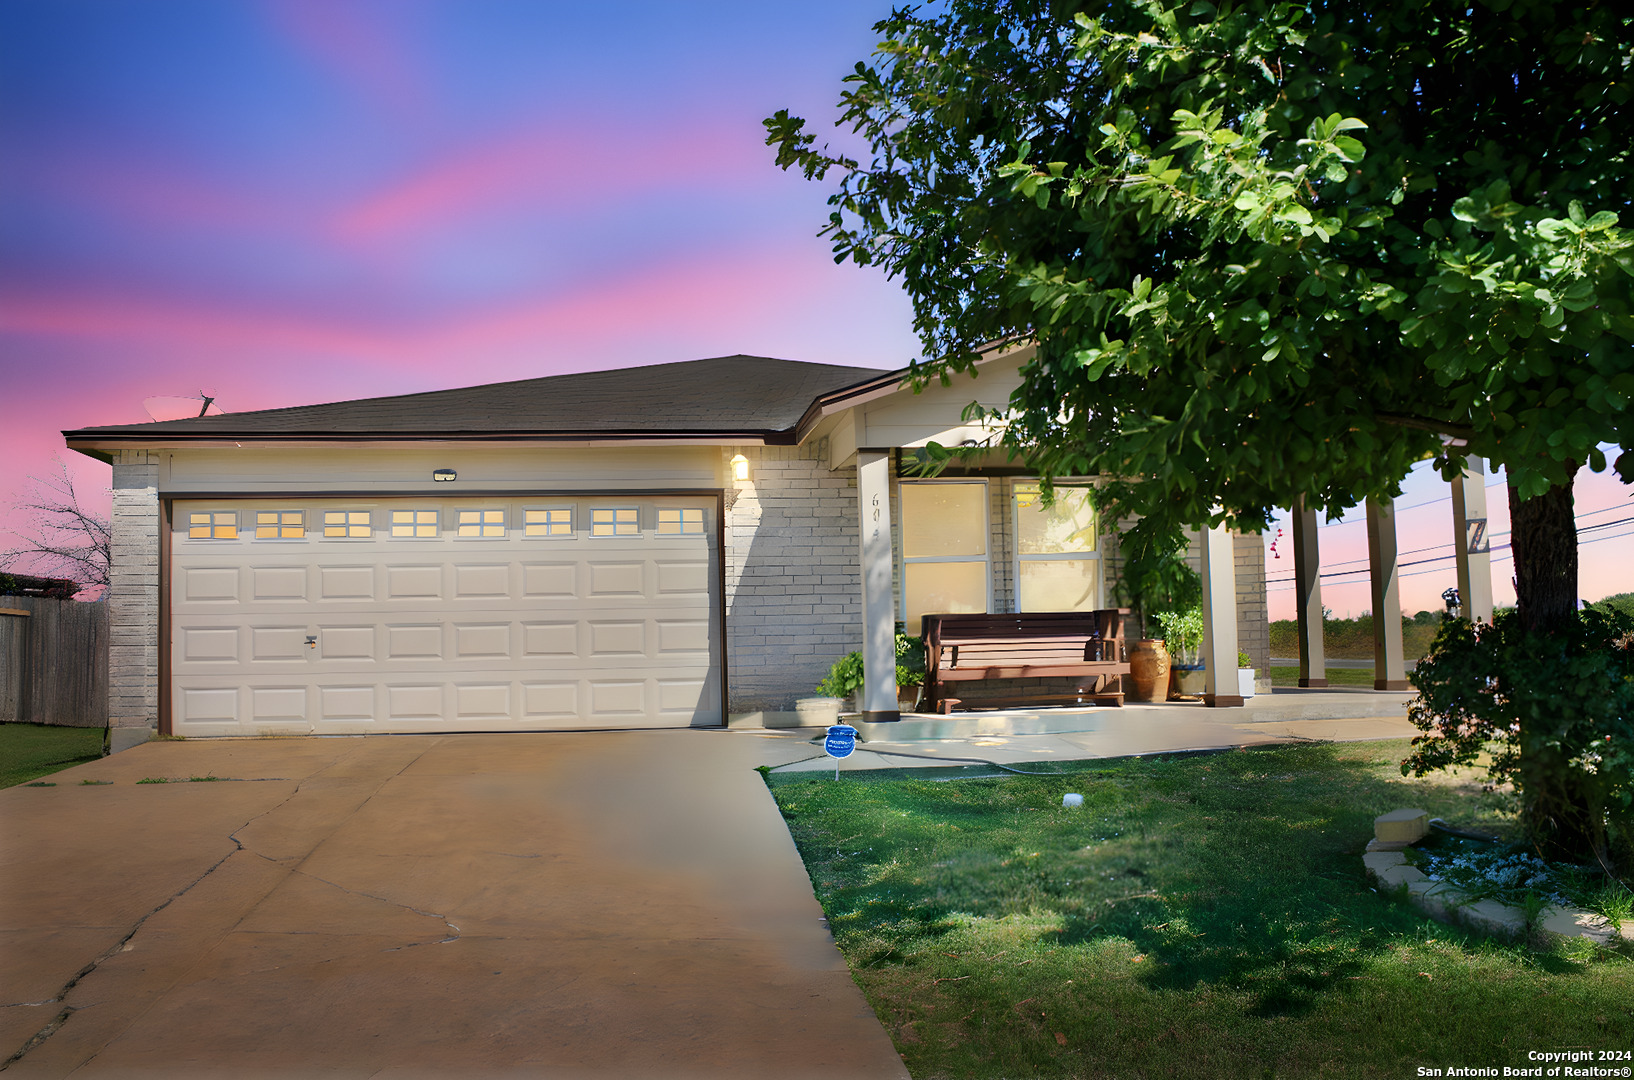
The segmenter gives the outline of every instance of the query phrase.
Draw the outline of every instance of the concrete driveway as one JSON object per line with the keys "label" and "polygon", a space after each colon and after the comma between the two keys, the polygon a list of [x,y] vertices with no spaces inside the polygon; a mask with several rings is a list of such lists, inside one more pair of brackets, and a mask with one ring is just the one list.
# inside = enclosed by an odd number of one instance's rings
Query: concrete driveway
{"label": "concrete driveway", "polygon": [[8,1076],[169,1076],[906,1077],[908,1073],[841,962],[794,847],[753,765],[810,754],[809,745],[713,732],[673,731],[156,742],[46,778],[57,786],[0,790],[0,1048]]}

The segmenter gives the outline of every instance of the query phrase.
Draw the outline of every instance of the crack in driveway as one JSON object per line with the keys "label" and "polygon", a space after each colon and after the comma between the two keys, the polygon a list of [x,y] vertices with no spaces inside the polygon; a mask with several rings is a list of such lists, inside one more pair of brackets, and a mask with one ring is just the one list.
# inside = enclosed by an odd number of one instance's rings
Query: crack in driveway
{"label": "crack in driveway", "polygon": [[[66,998],[82,981],[112,957],[127,950],[130,942],[150,920],[210,877],[235,855],[248,850],[237,835],[251,825],[284,807],[301,793],[306,784],[355,756],[355,751],[339,758],[312,776],[300,780],[289,794],[273,806],[253,816],[227,834],[234,847],[190,882],[166,898],[136,920],[121,938],[82,967],[52,997],[29,1005],[44,1006],[63,1003],[61,1010],[12,1054],[0,1063],[0,1071],[5,1071],[52,1037],[74,1013],[85,1007],[66,1004]],[[346,817],[349,818],[374,798],[385,785],[408,769],[441,740],[436,740],[380,782]],[[82,1067],[98,1056],[99,1050],[76,1067]],[[440,915],[417,911],[421,915],[442,919]],[[443,918],[444,923],[459,931]]]}

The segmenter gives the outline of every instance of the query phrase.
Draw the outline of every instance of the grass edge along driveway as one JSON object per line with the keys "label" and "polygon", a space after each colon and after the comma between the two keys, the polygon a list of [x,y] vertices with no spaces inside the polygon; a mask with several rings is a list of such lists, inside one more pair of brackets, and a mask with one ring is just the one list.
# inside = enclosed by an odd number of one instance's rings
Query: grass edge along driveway
{"label": "grass edge along driveway", "polygon": [[[1502,794],[1484,794],[1474,776],[1406,781],[1395,768],[1409,744],[1400,742],[1301,745],[1203,755],[1060,764],[1058,775],[944,781],[867,774],[768,776],[846,961],[915,1077],[1386,1077],[1423,1075],[1417,1069],[1529,1067],[1536,1050],[1634,1050],[1634,962],[1590,947],[1538,952],[1437,924],[1368,884],[1359,859],[1377,814],[1407,804],[1466,825],[1500,833],[1514,828]],[[1068,791],[1084,795],[1082,809],[1062,809]]]}
{"label": "grass edge along driveway", "polygon": [[34,781],[75,765],[101,758],[104,742],[104,729],[57,726],[10,722],[0,724],[0,789]]}

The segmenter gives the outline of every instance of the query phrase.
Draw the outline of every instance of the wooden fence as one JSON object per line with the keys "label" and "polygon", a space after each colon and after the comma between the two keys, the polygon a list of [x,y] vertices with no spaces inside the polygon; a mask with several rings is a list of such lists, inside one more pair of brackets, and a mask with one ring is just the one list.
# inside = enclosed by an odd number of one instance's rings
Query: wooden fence
{"label": "wooden fence", "polygon": [[108,682],[108,617],[106,601],[90,603],[36,597],[0,596],[0,722],[22,722],[81,727],[105,727],[107,723]]}

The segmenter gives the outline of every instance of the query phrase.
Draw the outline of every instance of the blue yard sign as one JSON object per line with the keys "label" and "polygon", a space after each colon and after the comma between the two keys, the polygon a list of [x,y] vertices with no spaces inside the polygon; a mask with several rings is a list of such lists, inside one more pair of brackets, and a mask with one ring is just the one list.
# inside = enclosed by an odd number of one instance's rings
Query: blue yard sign
{"label": "blue yard sign", "polygon": [[839,775],[838,760],[848,757],[854,753],[857,729],[848,725],[841,724],[828,727],[824,742],[824,748],[827,755],[836,760],[836,781]]}

